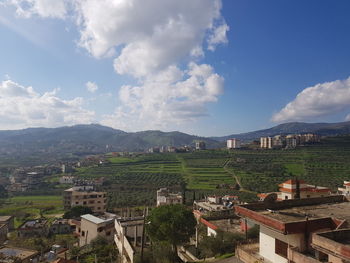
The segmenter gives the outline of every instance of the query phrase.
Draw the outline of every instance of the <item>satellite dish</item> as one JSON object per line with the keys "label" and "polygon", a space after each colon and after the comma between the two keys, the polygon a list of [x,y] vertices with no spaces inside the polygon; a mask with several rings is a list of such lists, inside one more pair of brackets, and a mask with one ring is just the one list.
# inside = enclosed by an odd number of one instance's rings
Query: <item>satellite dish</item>
{"label": "satellite dish", "polygon": [[277,201],[277,193],[270,193],[266,195],[266,196],[262,201],[265,203],[275,203],[273,202]]}

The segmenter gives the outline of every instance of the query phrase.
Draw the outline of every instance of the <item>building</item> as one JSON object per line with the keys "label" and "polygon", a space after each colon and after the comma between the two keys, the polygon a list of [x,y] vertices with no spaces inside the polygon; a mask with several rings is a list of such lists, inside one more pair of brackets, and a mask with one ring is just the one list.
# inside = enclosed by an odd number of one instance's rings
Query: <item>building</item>
{"label": "building", "polygon": [[273,139],[270,137],[261,137],[260,140],[260,148],[265,149],[271,149],[273,146]]}
{"label": "building", "polygon": [[338,192],[340,192],[340,194],[341,194],[349,198],[350,198],[350,181],[344,181],[344,188],[338,188]]}
{"label": "building", "polygon": [[195,200],[193,206],[194,206],[194,210],[198,210],[202,213],[215,212],[232,211],[233,209],[234,204],[239,202],[238,197],[236,196],[231,196],[227,195],[225,196],[207,196],[205,200]]}
{"label": "building", "polygon": [[233,214],[231,216],[227,217],[217,217],[209,218],[211,217],[207,218],[199,211],[194,209],[193,213],[196,219],[197,219],[197,223],[200,224],[204,225],[207,229],[207,236],[216,236],[218,231],[226,232],[237,233],[241,232],[241,228],[240,224],[241,224],[239,217]]}
{"label": "building", "polygon": [[307,184],[305,181],[296,179],[291,179],[279,184],[279,192],[261,193],[257,195],[260,201],[264,201],[267,198],[271,198],[272,196],[276,196],[276,199],[280,201],[281,200],[307,198],[318,197],[322,197],[326,196],[331,195],[331,190],[327,187],[318,186]]}
{"label": "building", "polygon": [[0,248],[0,262],[9,263],[19,263],[17,262],[26,263],[35,263],[39,262],[39,253],[38,251],[20,248],[12,247],[5,246]]}
{"label": "building", "polygon": [[298,141],[299,137],[295,135],[287,135],[286,138],[286,148],[294,148],[298,145],[299,145],[300,140],[299,139]]}
{"label": "building", "polygon": [[121,263],[134,263],[135,255],[139,250],[142,245],[143,239],[144,216],[139,216],[137,217],[119,218],[115,220],[115,231],[114,240],[120,255],[121,259]]}
{"label": "building", "polygon": [[75,177],[73,176],[63,176],[59,178],[59,183],[62,184],[74,184]]}
{"label": "building", "polygon": [[329,188],[325,187],[318,186],[306,184],[305,181],[301,180],[294,179],[294,180],[291,179],[279,185],[280,187],[278,195],[278,199],[281,200],[289,199],[302,198],[321,197],[326,196],[331,194],[331,190]]}
{"label": "building", "polygon": [[114,220],[116,215],[110,213],[106,213],[98,217],[90,214],[82,215],[81,217],[79,233],[79,247],[84,246],[90,244],[91,241],[99,236],[101,236],[108,240],[113,241],[114,231]]}
{"label": "building", "polygon": [[195,149],[198,150],[205,150],[206,148],[206,143],[203,141],[196,141],[195,145]]}
{"label": "building", "polygon": [[303,263],[332,262],[350,262],[350,234],[349,230],[350,216],[350,203],[341,195],[331,196],[314,198],[285,200],[278,202],[271,200],[267,202],[258,202],[236,206],[235,210],[237,214],[247,220],[260,225],[259,242],[241,245],[236,248],[236,256],[242,261],[248,263],[255,262],[288,263],[286,262]]}
{"label": "building", "polygon": [[0,224],[6,224],[8,227],[9,231],[14,230],[14,216],[0,216]]}
{"label": "building", "polygon": [[273,137],[272,142],[272,147],[275,148],[284,148],[286,144],[286,140],[285,136],[281,135],[277,135]]}
{"label": "building", "polygon": [[157,206],[165,205],[178,204],[182,204],[183,202],[183,198],[181,194],[182,193],[170,193],[170,191],[166,188],[159,188],[161,189],[157,190]]}
{"label": "building", "polygon": [[49,232],[55,234],[65,234],[72,233],[74,229],[69,222],[69,219],[55,219],[52,223],[50,227]]}
{"label": "building", "polygon": [[64,191],[63,195],[64,207],[65,210],[68,210],[75,206],[86,206],[90,208],[95,213],[102,213],[106,211],[107,200],[106,196],[107,196],[106,192],[102,192],[94,191],[94,186],[75,186]]}
{"label": "building", "polygon": [[236,149],[241,147],[241,141],[238,139],[232,138],[234,139],[228,139],[227,142],[227,149]]}
{"label": "building", "polygon": [[2,243],[7,240],[8,228],[9,227],[5,224],[0,224],[0,243]]}
{"label": "building", "polygon": [[25,222],[21,225],[18,227],[17,232],[18,236],[22,238],[35,237],[43,237],[47,236],[49,231],[48,222],[46,219],[37,219],[33,220],[30,220]]}

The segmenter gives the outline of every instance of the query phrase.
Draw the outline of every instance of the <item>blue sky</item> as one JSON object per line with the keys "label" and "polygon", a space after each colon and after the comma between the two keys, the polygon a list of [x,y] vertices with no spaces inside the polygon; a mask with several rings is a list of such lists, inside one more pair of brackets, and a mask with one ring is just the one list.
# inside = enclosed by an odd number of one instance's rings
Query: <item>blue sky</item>
{"label": "blue sky", "polygon": [[176,130],[205,136],[225,135],[270,127],[279,123],[294,121],[319,122],[334,122],[350,120],[350,16],[350,2],[346,0],[333,1],[229,0],[147,0],[118,1],[106,0],[0,0],[0,129],[14,129],[30,127],[54,127],[84,123],[99,123],[128,131],[136,131],[149,129]]}

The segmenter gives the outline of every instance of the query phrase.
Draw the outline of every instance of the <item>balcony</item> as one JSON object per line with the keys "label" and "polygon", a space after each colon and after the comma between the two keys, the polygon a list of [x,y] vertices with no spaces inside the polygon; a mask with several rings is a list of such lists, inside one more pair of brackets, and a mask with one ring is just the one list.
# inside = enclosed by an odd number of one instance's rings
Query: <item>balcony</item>
{"label": "balcony", "polygon": [[240,259],[242,261],[246,263],[262,263],[262,262],[266,263],[270,263],[270,261],[262,257],[259,253],[259,243],[254,243],[250,244],[246,244],[237,246],[236,251],[236,257]]}

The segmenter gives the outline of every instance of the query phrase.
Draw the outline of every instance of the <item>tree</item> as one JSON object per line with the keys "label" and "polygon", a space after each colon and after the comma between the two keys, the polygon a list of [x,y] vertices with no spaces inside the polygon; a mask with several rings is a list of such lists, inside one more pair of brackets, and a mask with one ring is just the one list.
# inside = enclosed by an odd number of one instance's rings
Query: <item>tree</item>
{"label": "tree", "polygon": [[74,218],[78,218],[82,215],[87,214],[91,214],[92,212],[92,211],[89,207],[81,206],[75,206],[73,207],[63,215],[63,218],[67,219]]}
{"label": "tree", "polygon": [[7,198],[8,197],[8,193],[4,186],[2,185],[0,185],[0,198]]}
{"label": "tree", "polygon": [[184,206],[179,204],[174,205],[170,205],[162,206],[156,208],[152,210],[150,215],[146,218],[146,231],[152,242],[158,243],[161,242],[166,242],[173,247],[174,259],[177,252],[177,245],[181,244],[188,241],[191,236],[195,233],[195,227],[197,223],[193,215],[193,213]]}

